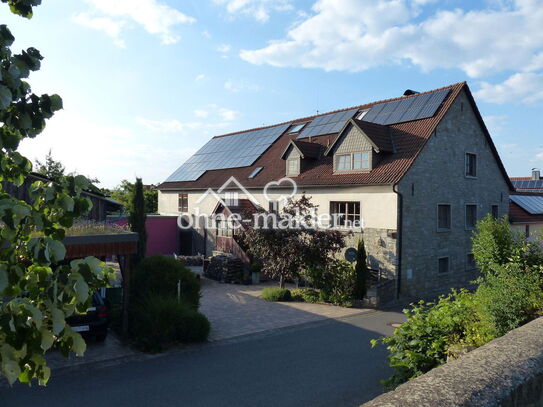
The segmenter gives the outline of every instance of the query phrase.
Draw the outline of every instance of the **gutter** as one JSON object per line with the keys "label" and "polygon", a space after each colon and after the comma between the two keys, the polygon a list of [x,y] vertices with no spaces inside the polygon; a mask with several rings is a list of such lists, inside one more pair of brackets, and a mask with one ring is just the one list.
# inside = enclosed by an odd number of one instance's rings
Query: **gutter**
{"label": "gutter", "polygon": [[397,190],[398,184],[393,184],[393,190],[397,195],[398,199],[397,218],[398,241],[397,246],[397,292],[396,294],[398,300],[400,296],[401,287],[402,267],[402,244],[403,240],[402,236],[403,226],[403,197],[401,193]]}

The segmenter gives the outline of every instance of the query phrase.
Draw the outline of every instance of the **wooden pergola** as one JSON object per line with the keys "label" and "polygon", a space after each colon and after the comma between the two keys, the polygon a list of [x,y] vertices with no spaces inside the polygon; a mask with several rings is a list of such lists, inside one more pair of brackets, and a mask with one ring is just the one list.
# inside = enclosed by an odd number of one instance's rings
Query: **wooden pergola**
{"label": "wooden pergola", "polygon": [[67,236],[63,242],[67,251],[65,258],[70,259],[84,258],[88,256],[93,256],[99,258],[103,258],[115,255],[118,261],[122,277],[122,329],[125,334],[128,328],[128,308],[130,281],[130,257],[137,252],[137,244],[139,237],[137,233],[127,232],[128,233],[87,235],[75,236]]}

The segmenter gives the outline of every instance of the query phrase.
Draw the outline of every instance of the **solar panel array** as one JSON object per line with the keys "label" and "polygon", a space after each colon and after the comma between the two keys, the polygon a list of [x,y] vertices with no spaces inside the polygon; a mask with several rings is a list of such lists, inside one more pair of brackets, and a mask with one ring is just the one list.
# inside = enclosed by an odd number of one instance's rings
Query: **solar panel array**
{"label": "solar panel array", "polygon": [[511,180],[513,185],[516,189],[524,189],[522,190],[531,189],[535,190],[539,189],[543,189],[543,180]]}
{"label": "solar panel array", "polygon": [[387,125],[433,117],[451,90],[446,89],[401,99],[376,105],[373,106],[363,118],[362,120],[383,125]]}
{"label": "solar panel array", "polygon": [[543,214],[543,196],[533,196],[515,195],[511,195],[510,199],[518,205],[529,213],[533,215],[538,215]]}
{"label": "solar panel array", "polygon": [[317,117],[310,123],[305,126],[303,130],[297,138],[298,139],[328,134],[337,133],[343,128],[346,122],[352,118],[357,113],[358,109],[352,109],[347,111],[332,113]]}
{"label": "solar panel array", "polygon": [[192,181],[196,180],[207,171],[211,170],[243,167],[252,165],[268,148],[273,143],[283,134],[290,124],[276,126],[229,136],[213,138],[200,149],[169,177],[165,182],[180,181]]}

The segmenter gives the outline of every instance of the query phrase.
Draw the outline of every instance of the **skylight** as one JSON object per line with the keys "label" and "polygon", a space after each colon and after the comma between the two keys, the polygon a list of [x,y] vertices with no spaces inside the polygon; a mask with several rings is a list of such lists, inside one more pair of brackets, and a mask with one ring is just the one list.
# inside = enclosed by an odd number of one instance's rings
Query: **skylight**
{"label": "skylight", "polygon": [[256,177],[263,168],[264,167],[256,167],[249,176],[248,178],[252,178]]}
{"label": "skylight", "polygon": [[359,113],[356,117],[358,120],[362,120],[365,115],[369,112],[369,109],[365,110],[364,110]]}
{"label": "skylight", "polygon": [[290,128],[289,133],[290,134],[299,133],[307,123],[298,123],[300,124],[295,124]]}

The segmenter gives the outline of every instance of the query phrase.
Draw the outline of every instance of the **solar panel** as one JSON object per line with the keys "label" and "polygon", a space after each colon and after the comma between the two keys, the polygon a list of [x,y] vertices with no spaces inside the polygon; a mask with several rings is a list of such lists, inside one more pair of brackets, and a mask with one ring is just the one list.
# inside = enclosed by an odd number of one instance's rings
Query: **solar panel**
{"label": "solar panel", "polygon": [[449,93],[450,89],[446,89],[433,92],[379,104],[372,107],[368,113],[364,116],[362,120],[379,124],[386,125],[395,124],[404,122],[432,117],[439,108]]}
{"label": "solar panel", "polygon": [[516,189],[528,189],[535,190],[541,192],[541,189],[543,189],[543,180],[511,180],[513,185]]}
{"label": "solar panel", "polygon": [[264,168],[262,167],[256,167],[251,173],[248,178],[253,178],[260,173],[260,171]]}
{"label": "solar panel", "polygon": [[310,123],[305,126],[303,130],[297,138],[298,139],[328,134],[337,133],[344,127],[345,123],[353,117],[357,113],[358,109],[352,109],[347,111],[332,113],[317,117]]}
{"label": "solar panel", "polygon": [[281,125],[228,136],[217,137],[213,138],[201,148],[172,174],[168,178],[165,182],[182,181],[192,181],[196,180],[208,170],[224,169],[250,166],[283,134],[290,124]]}
{"label": "solar panel", "polygon": [[543,196],[533,196],[515,195],[511,195],[510,198],[511,200],[529,213],[533,215],[538,215],[543,214]]}

